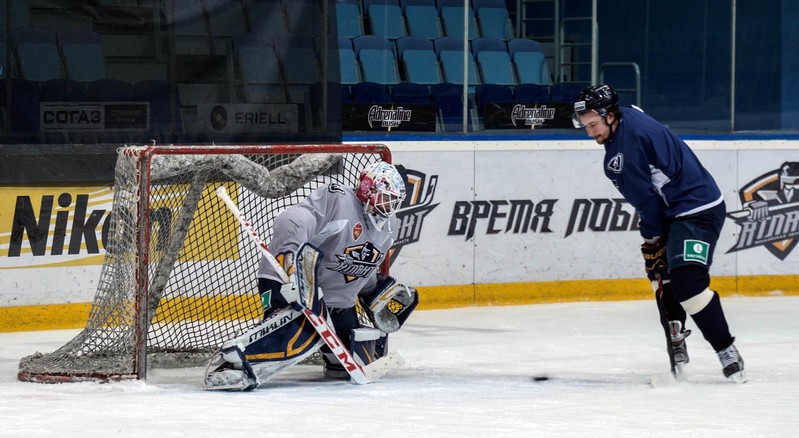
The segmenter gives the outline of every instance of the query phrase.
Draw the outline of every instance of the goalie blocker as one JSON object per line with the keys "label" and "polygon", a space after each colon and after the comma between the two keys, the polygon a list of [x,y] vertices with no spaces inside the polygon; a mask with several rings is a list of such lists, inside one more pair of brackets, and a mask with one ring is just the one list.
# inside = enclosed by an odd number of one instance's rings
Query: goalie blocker
{"label": "goalie blocker", "polygon": [[418,294],[415,289],[397,283],[392,277],[382,276],[374,291],[359,296],[358,315],[353,324],[342,323],[341,318],[330,315],[323,301],[322,290],[315,287],[313,278],[306,289],[295,275],[291,275],[293,282],[284,285],[268,279],[258,279],[264,308],[264,317],[261,323],[234,339],[225,343],[206,365],[205,389],[246,391],[253,389],[289,367],[300,362],[326,344],[313,325],[314,321],[294,304],[301,302],[316,317],[333,322],[335,330],[347,344],[356,361],[366,368],[383,358],[384,366],[396,365],[402,359],[397,355],[385,357],[388,350],[388,334],[399,330],[418,303]]}

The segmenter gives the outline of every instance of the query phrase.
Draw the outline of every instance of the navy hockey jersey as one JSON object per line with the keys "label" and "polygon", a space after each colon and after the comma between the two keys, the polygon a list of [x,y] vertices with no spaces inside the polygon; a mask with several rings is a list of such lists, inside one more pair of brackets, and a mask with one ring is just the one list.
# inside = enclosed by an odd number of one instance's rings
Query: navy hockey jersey
{"label": "navy hockey jersey", "polygon": [[702,165],[686,143],[661,124],[636,107],[625,107],[620,109],[622,116],[616,131],[609,143],[605,145],[604,172],[629,203],[638,211],[640,218],[640,233],[645,238],[660,236],[664,233],[664,220],[696,213],[717,205],[723,201],[723,197],[714,179]]}

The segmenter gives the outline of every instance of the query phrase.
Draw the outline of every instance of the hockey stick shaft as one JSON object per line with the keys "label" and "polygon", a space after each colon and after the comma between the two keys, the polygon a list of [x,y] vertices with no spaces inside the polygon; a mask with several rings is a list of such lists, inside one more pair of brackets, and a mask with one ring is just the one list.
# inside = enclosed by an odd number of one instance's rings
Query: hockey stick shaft
{"label": "hockey stick shaft", "polygon": [[268,249],[267,245],[263,242],[253,228],[250,222],[245,218],[240,210],[230,197],[224,186],[219,186],[216,191],[217,196],[223,201],[239,222],[246,231],[251,240],[257,245],[268,262],[275,270],[280,277],[284,284],[290,282],[289,278],[282,267]]}

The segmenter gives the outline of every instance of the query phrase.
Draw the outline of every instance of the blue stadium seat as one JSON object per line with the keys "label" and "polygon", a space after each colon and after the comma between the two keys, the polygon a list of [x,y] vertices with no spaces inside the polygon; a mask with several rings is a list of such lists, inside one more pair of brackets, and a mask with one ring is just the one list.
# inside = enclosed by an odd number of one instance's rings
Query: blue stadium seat
{"label": "blue stadium seat", "polygon": [[396,43],[401,66],[402,65],[406,81],[420,84],[430,85],[442,82],[442,75],[434,48],[433,43],[429,40],[422,37],[409,36],[398,39]]}
{"label": "blue stadium seat", "polygon": [[88,82],[106,78],[107,70],[105,57],[103,52],[101,36],[96,32],[80,29],[62,29],[56,33],[57,40],[63,63],[66,78],[81,81]]}
{"label": "blue stadium seat", "polygon": [[43,82],[40,86],[40,95],[42,101],[51,102],[84,102],[90,100],[86,82],[81,82],[69,79],[58,78]]}
{"label": "blue stadium seat", "polygon": [[55,33],[49,30],[32,27],[24,27],[12,30],[11,39],[14,52],[16,56],[17,68],[19,75],[22,79],[33,81],[44,81],[63,77]]}
{"label": "blue stadium seat", "polygon": [[381,2],[365,2],[366,14],[369,19],[372,34],[389,39],[396,39],[407,35],[403,15],[398,2],[394,1],[385,0]]}
{"label": "blue stadium seat", "polygon": [[528,83],[550,85],[551,81],[547,62],[539,43],[534,40],[523,38],[515,38],[507,42],[509,53],[513,62],[519,83]]}
{"label": "blue stadium seat", "polygon": [[241,83],[241,91],[246,102],[275,103],[286,103],[286,98],[277,55],[272,46],[271,40],[268,36],[249,32],[237,35],[232,38],[232,43],[235,63]]}
{"label": "blue stadium seat", "polygon": [[240,0],[203,0],[211,38],[213,54],[222,55],[226,54],[230,44],[230,39],[232,36],[248,29],[248,23]]}
{"label": "blue stadium seat", "polygon": [[11,133],[38,133],[40,122],[40,93],[39,88],[36,82],[17,78],[5,78],[0,81],[0,86],[4,89],[8,88],[10,95],[10,106],[13,110],[9,111],[8,116],[10,126],[9,128]]}
{"label": "blue stadium seat", "polygon": [[403,13],[405,19],[408,35],[424,37],[432,40],[443,36],[443,31],[437,9],[431,1],[431,4],[409,4],[404,6]]}
{"label": "blue stadium seat", "polygon": [[475,39],[471,42],[472,50],[476,59],[480,74],[483,83],[505,85],[516,85],[516,79],[514,75],[512,63],[504,41],[491,37],[480,37]]}
{"label": "blue stadium seat", "polygon": [[353,38],[364,34],[363,18],[359,3],[355,0],[337,0],[336,5],[337,29],[337,33],[339,37]]}
{"label": "blue stadium seat", "polygon": [[393,86],[391,90],[392,91],[393,101],[398,104],[432,104],[433,102],[429,87],[419,84],[409,82],[405,82]]}
{"label": "blue stadium seat", "polygon": [[353,44],[355,52],[361,66],[362,80],[369,82],[374,82],[384,84],[395,84],[400,82],[398,68],[393,46],[387,39],[373,35],[363,35],[353,39]]}
{"label": "blue stadium seat", "polygon": [[[454,132],[461,132],[463,127],[463,120],[462,86],[456,84],[446,83],[441,83],[430,87],[431,94],[436,106],[440,124],[443,131]],[[470,115],[472,108],[472,101],[467,99],[468,103],[467,118],[467,130],[472,130],[473,127]]]}
{"label": "blue stadium seat", "polygon": [[493,103],[514,103],[513,89],[510,86],[494,84],[481,84],[476,87],[475,94],[475,100],[478,111],[481,115],[484,114],[484,107]]}
{"label": "blue stadium seat", "polygon": [[550,91],[552,100],[554,102],[558,102],[573,103],[579,96],[581,92],[587,85],[583,83],[565,82],[553,84]]}
{"label": "blue stadium seat", "polygon": [[[462,37],[464,33],[464,26],[463,22],[464,15],[462,6],[444,6],[440,8],[440,14],[443,31],[445,36]],[[473,10],[469,7],[468,12],[468,24],[469,40],[477,37],[476,27],[477,28],[475,15]]]}
{"label": "blue stadium seat", "polygon": [[[461,84],[464,82],[463,71],[463,39],[455,37],[442,37],[434,40],[434,47],[438,55],[445,81],[454,84]],[[471,88],[470,92],[473,92],[473,87],[481,83],[478,74],[477,66],[471,51],[466,52],[468,67],[468,82]]]}
{"label": "blue stadium seat", "polygon": [[171,0],[163,3],[164,13],[168,24],[174,24],[174,33],[175,37],[174,52],[181,55],[212,55],[210,35],[204,13],[204,8],[200,0]]}
{"label": "blue stadium seat", "polygon": [[383,84],[371,82],[362,82],[352,86],[352,99],[354,103],[381,104],[391,104],[392,98],[390,86]]}
{"label": "blue stadium seat", "polygon": [[[149,79],[138,82],[134,85],[134,100],[150,102],[150,131],[153,132],[182,132],[181,101],[177,89],[173,90],[168,81]],[[174,100],[169,99],[173,96]]]}
{"label": "blue stadium seat", "polygon": [[282,3],[286,21],[289,32],[300,34],[311,37],[322,34],[322,9],[320,3],[316,0],[283,0]]}
{"label": "blue stadium seat", "polygon": [[[285,18],[280,0],[244,0],[243,3],[245,15],[246,15],[250,31],[263,34],[274,35],[285,33],[289,31]],[[242,29],[238,32],[243,32],[246,30]]]}
{"label": "blue stadium seat", "polygon": [[338,49],[340,66],[340,83],[351,85],[361,82],[361,75],[359,65],[354,51],[352,42],[349,38],[343,37],[339,37]]}
{"label": "blue stadium seat", "polygon": [[88,83],[89,101],[106,102],[113,102],[132,101],[134,94],[133,85],[124,81],[113,79],[101,79]]}
{"label": "blue stadium seat", "polygon": [[478,23],[481,36],[498,38],[504,40],[508,40],[514,38],[514,33],[507,8],[503,7],[500,8],[496,7],[481,7],[476,10],[477,23]]}
{"label": "blue stadium seat", "polygon": [[540,84],[528,84],[519,84],[514,87],[514,102],[519,103],[550,102],[551,100],[550,94],[548,86]]}

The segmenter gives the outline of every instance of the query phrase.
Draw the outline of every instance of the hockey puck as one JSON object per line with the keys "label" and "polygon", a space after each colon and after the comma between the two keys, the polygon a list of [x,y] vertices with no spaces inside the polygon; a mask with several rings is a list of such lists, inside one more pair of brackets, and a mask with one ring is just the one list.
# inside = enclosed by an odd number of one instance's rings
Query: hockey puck
{"label": "hockey puck", "polygon": [[537,382],[548,381],[549,379],[549,377],[545,376],[533,376],[533,380]]}

